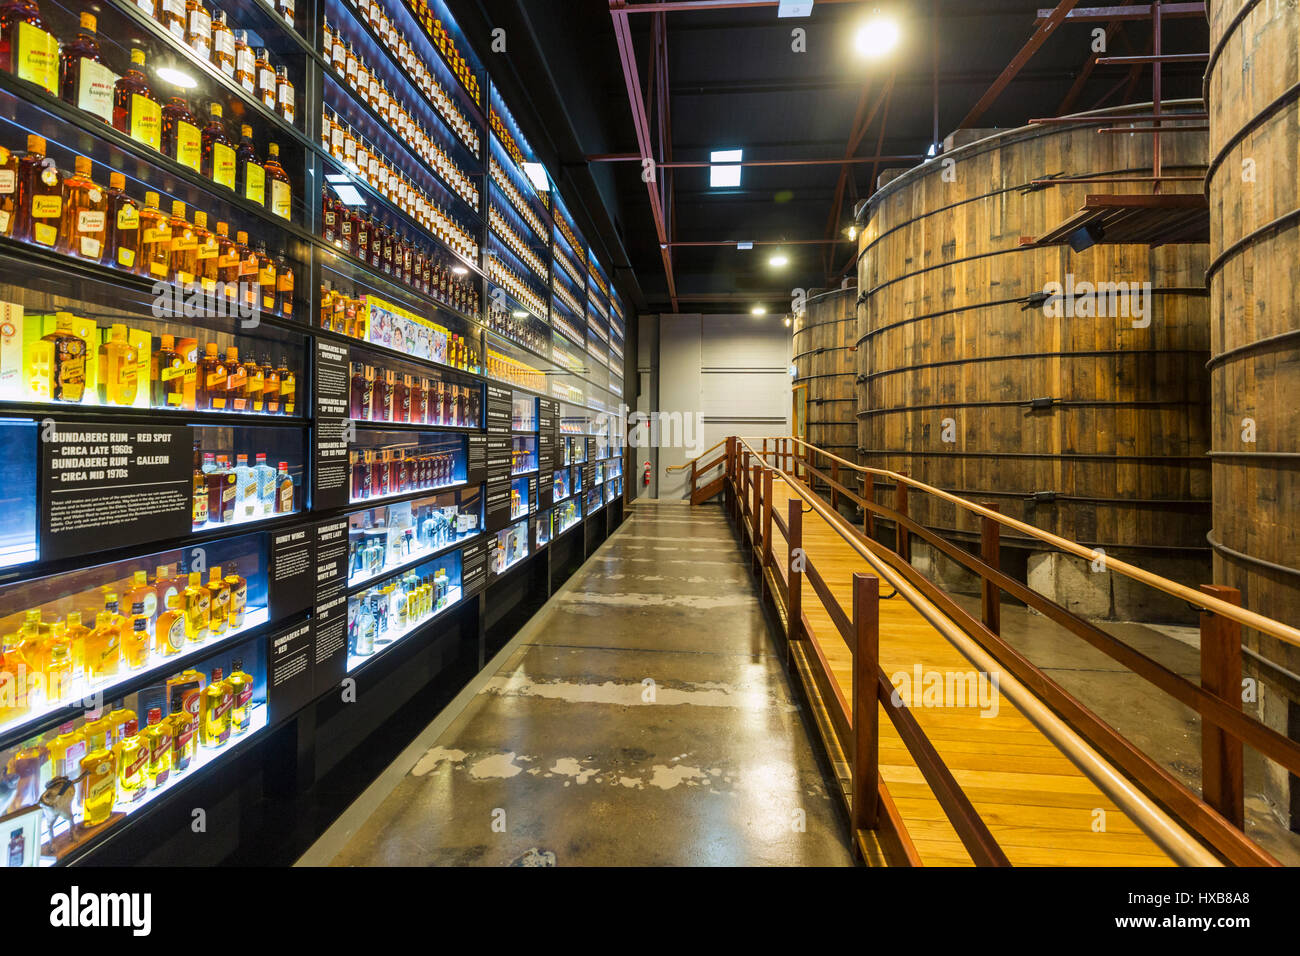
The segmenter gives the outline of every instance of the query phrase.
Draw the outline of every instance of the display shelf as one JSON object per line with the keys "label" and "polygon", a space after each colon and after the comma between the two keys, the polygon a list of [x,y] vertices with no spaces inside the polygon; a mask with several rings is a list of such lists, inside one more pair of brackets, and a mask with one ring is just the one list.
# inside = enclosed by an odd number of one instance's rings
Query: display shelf
{"label": "display shelf", "polygon": [[428,624],[461,602],[462,550],[451,550],[410,570],[388,577],[348,596],[348,644],[347,673],[353,673],[400,642],[425,629]]}
{"label": "display shelf", "polygon": [[[489,177],[492,185],[533,233],[537,240],[547,241],[549,232],[546,222],[528,202],[525,194],[514,181],[514,176],[511,172],[513,165],[506,165],[509,161],[494,154],[489,157]],[[499,145],[493,140],[499,150]]]}
{"label": "display shelf", "polygon": [[[351,285],[356,296],[372,296],[391,301],[419,315],[430,311],[436,316],[440,313],[468,328],[481,329],[481,322],[474,316],[459,310],[433,295],[395,281],[393,277],[376,272],[353,256],[332,246],[326,245],[316,260],[326,284],[332,287],[343,284]],[[340,341],[360,343],[373,348],[387,348],[381,344],[321,327],[318,310],[313,334],[333,336]]]}
{"label": "display shelf", "polygon": [[[413,81],[409,70],[369,22],[353,5],[334,0],[326,0],[322,9],[326,21],[332,23],[343,37],[360,47],[372,71],[379,73],[390,91],[404,89],[412,94],[404,99],[403,106],[409,111],[415,107],[409,100],[417,98],[436,119],[444,143],[453,143],[459,152],[452,157],[466,159],[481,165],[483,137],[487,132],[480,116],[467,115],[462,111],[455,113],[460,107],[450,98],[443,105],[418,83]],[[320,55],[323,71],[337,73],[333,64],[333,56]],[[374,5],[385,9],[401,0],[391,0],[388,4],[378,3]],[[447,77],[430,74],[433,80],[442,84]],[[415,49],[422,45],[418,34],[412,40],[416,41]],[[424,58],[426,69],[432,61]],[[465,125],[464,131],[457,129],[457,125]]]}
{"label": "display shelf", "polygon": [[[460,29],[444,0],[383,0],[382,4],[396,20],[399,16],[398,9],[405,11],[407,20],[418,24],[441,66],[453,80],[463,99],[477,113],[478,120],[483,121],[486,113],[484,94],[485,83],[479,78],[487,75],[484,66]],[[440,47],[434,34],[435,23],[441,25],[449,41],[464,61],[467,75],[473,77],[471,90],[465,79],[458,76],[449,52]]]}

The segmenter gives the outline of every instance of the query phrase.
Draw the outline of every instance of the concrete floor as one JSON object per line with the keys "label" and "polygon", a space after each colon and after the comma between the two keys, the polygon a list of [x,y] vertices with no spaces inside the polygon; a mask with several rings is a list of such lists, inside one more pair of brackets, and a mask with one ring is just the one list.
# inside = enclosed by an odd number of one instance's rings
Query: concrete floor
{"label": "concrete floor", "polygon": [[630,509],[630,518],[525,628],[507,661],[444,729],[428,732],[304,857],[302,862],[353,865],[851,865],[846,823],[835,804],[776,652],[752,581],[720,509],[647,501]]}

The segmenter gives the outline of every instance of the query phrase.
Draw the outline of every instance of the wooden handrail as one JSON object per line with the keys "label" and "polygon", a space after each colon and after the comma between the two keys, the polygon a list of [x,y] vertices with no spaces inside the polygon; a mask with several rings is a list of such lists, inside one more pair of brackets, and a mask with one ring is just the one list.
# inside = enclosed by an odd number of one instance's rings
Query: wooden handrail
{"label": "wooden handrail", "polygon": [[680,465],[667,467],[665,473],[671,473],[685,469],[698,460],[714,450],[726,444],[728,439],[724,438],[698,455]]}
{"label": "wooden handrail", "polygon": [[[970,512],[1022,533],[1078,557],[1092,562],[1104,557],[1107,570],[1115,572],[1178,598],[1194,606],[1211,612],[1300,648],[1300,629],[1291,626],[1142,569],[1112,556],[1051,533],[900,473],[857,465],[795,437],[791,441],[861,473],[886,477],[954,504]],[[740,439],[752,453],[752,446]]]}
{"label": "wooden handrail", "polygon": [[[875,575],[889,582],[897,593],[978,668],[988,673],[1001,673],[999,688],[1021,713],[1051,738],[1067,757],[1166,851],[1177,861],[1185,865],[1220,866],[1221,862],[1165,811],[1113,768],[1096,750],[1015,677],[1009,673],[965,631],[944,614],[901,574],[860,541],[841,516],[822,503],[816,495],[799,495],[872,568]],[[773,473],[783,478],[796,492],[800,483],[782,469],[772,467]],[[760,457],[748,440],[738,438],[737,450],[744,449],[747,454]],[[795,442],[820,453],[816,447],[794,437]]]}

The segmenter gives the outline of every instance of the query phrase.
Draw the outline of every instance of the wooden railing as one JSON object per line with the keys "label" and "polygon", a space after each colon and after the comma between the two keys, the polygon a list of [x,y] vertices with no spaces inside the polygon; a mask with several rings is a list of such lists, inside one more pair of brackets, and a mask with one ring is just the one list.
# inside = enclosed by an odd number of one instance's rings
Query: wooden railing
{"label": "wooden railing", "polygon": [[[1107,568],[1188,601],[1201,610],[1201,684],[1192,682],[1002,572],[997,564],[1000,528],[1006,526],[1077,556],[1096,559],[1098,552],[999,514],[993,506],[971,502],[896,473],[861,467],[792,437],[752,441],[732,437],[726,441],[726,506],[749,550],[765,596],[773,590],[786,617],[788,647],[801,648],[825,701],[833,729],[852,765],[852,817],[856,829],[876,829],[904,858],[916,863],[902,820],[897,817],[878,773],[876,709],[894,690],[878,665],[878,578],[883,578],[968,658],[1004,668],[1002,689],[1083,770],[1177,861],[1195,864],[1280,865],[1244,834],[1243,745],[1250,745],[1294,774],[1300,773],[1300,745],[1241,711],[1241,627],[1247,626],[1295,644],[1300,635],[1294,628],[1241,608],[1235,590],[1211,586],[1196,591],[1107,556]],[[1198,713],[1202,719],[1202,794],[1196,794],[1072,696],[1001,638],[1000,599],[1005,591]],[[974,861],[988,865],[1005,865],[1005,857],[906,707],[886,706],[887,713]],[[854,575],[852,608],[846,612],[802,548],[802,510],[796,498],[785,521],[772,506],[772,478],[782,477],[877,573]],[[978,556],[943,538],[908,517],[908,489],[936,495],[980,515],[982,532]],[[910,538],[917,537],[980,577],[982,598],[978,619],[910,565]],[[804,577],[853,655],[853,701],[844,702],[827,664],[809,633],[802,586]],[[883,506],[843,483],[846,470],[871,481],[880,474],[895,480],[894,507]],[[857,504],[864,514],[861,531],[837,512],[841,499]],[[896,532],[891,550],[875,540],[875,518],[893,523]],[[813,477],[830,487],[829,502],[810,489]],[[773,552],[773,524],[787,543],[785,550]]]}
{"label": "wooden railing", "polygon": [[[671,473],[684,470],[689,468],[689,498],[692,505],[702,504],[722,492],[726,476],[721,470],[726,463],[726,454],[721,455],[708,464],[700,464],[700,460],[714,451],[727,445],[727,439],[723,439],[700,454],[681,465],[668,467],[665,471]],[[717,473],[701,486],[701,479],[712,472]]]}

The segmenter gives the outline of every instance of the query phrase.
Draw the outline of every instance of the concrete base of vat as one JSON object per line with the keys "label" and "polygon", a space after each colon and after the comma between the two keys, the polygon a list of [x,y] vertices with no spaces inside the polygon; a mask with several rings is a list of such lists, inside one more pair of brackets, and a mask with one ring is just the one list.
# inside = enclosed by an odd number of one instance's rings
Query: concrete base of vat
{"label": "concrete base of vat", "polygon": [[[1106,569],[1103,561],[1092,562],[1061,553],[1035,553],[1028,556],[1027,581],[1030,587],[1081,617],[1159,623],[1197,625],[1197,613],[1183,601]],[[1128,563],[1137,565],[1151,572],[1193,588],[1212,579],[1209,557],[1154,557],[1147,555],[1116,554]]]}
{"label": "concrete base of vat", "polygon": [[913,539],[911,543],[912,564],[918,571],[950,593],[972,595],[981,594],[980,582],[975,574],[923,541]]}

